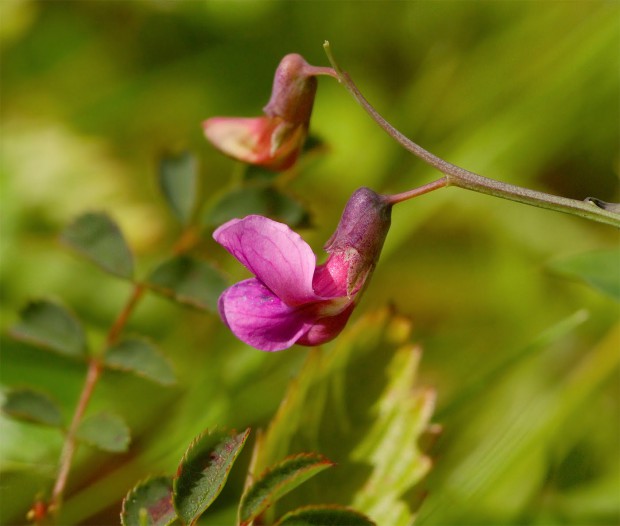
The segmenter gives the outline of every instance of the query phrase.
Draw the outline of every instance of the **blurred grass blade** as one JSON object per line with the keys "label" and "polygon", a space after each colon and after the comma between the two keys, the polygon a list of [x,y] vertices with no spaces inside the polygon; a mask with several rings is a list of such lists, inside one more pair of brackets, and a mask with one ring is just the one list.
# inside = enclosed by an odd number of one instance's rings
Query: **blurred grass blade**
{"label": "blurred grass blade", "polygon": [[63,423],[62,415],[60,409],[52,399],[43,393],[27,388],[7,390],[3,400],[1,411],[12,418],[55,427],[60,427]]}
{"label": "blurred grass blade", "polygon": [[436,419],[441,422],[466,405],[477,395],[501,379],[502,375],[509,373],[514,367],[534,354],[543,351],[556,341],[572,332],[589,318],[588,311],[579,310],[546,330],[531,343],[513,351],[509,351],[499,363],[488,369],[480,372],[468,381],[463,383],[456,396],[449,400],[446,405],[436,412]]}
{"label": "blurred grass blade", "polygon": [[174,299],[181,303],[213,312],[217,312],[217,302],[220,295],[228,285],[226,281],[221,274],[205,261],[195,259],[183,254],[166,261],[157,267],[149,277],[148,284],[156,291]]}
{"label": "blurred grass blade", "polygon": [[331,525],[336,526],[376,526],[375,523],[366,516],[356,511],[344,507],[334,506],[310,506],[298,509],[285,514],[274,526],[327,526]]}
{"label": "blurred grass blade", "polygon": [[76,357],[83,357],[86,352],[86,337],[81,323],[67,308],[49,300],[35,300],[28,303],[20,313],[20,321],[10,329],[10,334],[16,339],[27,342],[36,346],[53,351],[62,355]]}
{"label": "blurred grass blade", "polygon": [[104,451],[115,453],[119,453],[127,451],[130,441],[130,433],[129,429],[121,417],[115,414],[107,412],[102,412],[84,418],[79,427],[76,435],[79,440]]}
{"label": "blurred grass blade", "polygon": [[133,279],[133,256],[118,226],[107,214],[98,212],[88,212],[75,219],[61,234],[61,240],[66,244],[96,264],[107,272],[125,279]]}
{"label": "blurred grass blade", "polygon": [[293,198],[272,187],[253,186],[233,190],[225,194],[213,205],[206,212],[204,221],[207,226],[218,226],[234,218],[238,218],[253,214],[257,214],[273,218],[286,223],[293,228],[307,224],[309,216],[303,205]]}
{"label": "blurred grass blade", "polygon": [[321,471],[334,465],[330,460],[317,453],[307,453],[293,456],[287,458],[260,476],[242,497],[239,510],[239,517],[242,526],[249,524],[278,499]]}
{"label": "blurred grass blade", "polygon": [[578,279],[588,284],[595,289],[611,297],[620,302],[620,248],[602,250],[580,254],[551,262],[549,266],[554,271],[565,276]]}
{"label": "blurred grass blade", "polygon": [[172,501],[172,478],[161,476],[148,479],[138,484],[127,495],[122,502],[121,521],[122,526],[170,526],[177,518]]}
{"label": "blurred grass blade", "polygon": [[616,326],[601,342],[575,363],[569,363],[570,370],[550,375],[548,367],[553,348],[542,354],[533,354],[527,362],[518,364],[506,375],[489,384],[484,392],[464,415],[466,425],[454,446],[445,450],[437,480],[430,483],[430,495],[422,507],[419,519],[420,524],[436,525],[453,524],[465,515],[474,523],[482,522],[484,517],[493,516],[497,524],[519,523],[523,507],[549,483],[549,473],[546,469],[551,448],[558,442],[558,436],[567,437],[590,433],[590,429],[580,430],[586,412],[597,411],[589,402],[603,384],[616,377],[620,363],[620,326]]}
{"label": "blurred grass blade", "polygon": [[129,338],[119,342],[106,350],[104,357],[104,363],[106,367],[130,372],[163,385],[173,385],[176,381],[173,369],[166,359],[153,344],[145,340],[136,338]]}
{"label": "blurred grass blade", "polygon": [[160,187],[170,208],[176,217],[184,224],[189,223],[196,208],[199,196],[199,181],[197,165],[197,160],[192,154],[186,152],[180,155],[165,157],[160,161],[158,178]]}
{"label": "blurred grass blade", "polygon": [[433,412],[435,401],[435,392],[429,389],[412,390],[421,354],[420,348],[407,345],[398,349],[387,369],[388,384],[372,409],[375,418],[371,427],[350,455],[352,459],[364,464],[371,458],[372,468],[365,484],[359,489],[353,501],[353,507],[363,510],[384,524],[399,525],[405,526],[411,523],[411,512],[401,499],[431,468],[431,460],[423,454],[418,443],[421,434],[425,432]]}
{"label": "blurred grass blade", "polygon": [[230,471],[249,435],[250,428],[239,434],[217,429],[207,431],[192,442],[178,468],[173,484],[173,502],[178,515],[185,524],[194,523],[218,496],[227,480]]}

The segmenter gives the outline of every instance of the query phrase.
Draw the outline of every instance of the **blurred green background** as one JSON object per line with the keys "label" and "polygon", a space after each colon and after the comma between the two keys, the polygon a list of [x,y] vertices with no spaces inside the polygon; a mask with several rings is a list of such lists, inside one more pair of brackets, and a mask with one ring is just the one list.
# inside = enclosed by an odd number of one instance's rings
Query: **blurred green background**
{"label": "blurred green background", "polygon": [[[619,201],[620,8],[617,2],[465,2],[162,1],[62,1],[2,0],[0,7],[1,70],[2,326],[1,387],[31,384],[53,394],[69,417],[84,376],[83,368],[4,337],[22,305],[32,297],[59,297],[85,320],[96,348],[131,289],[64,251],[56,240],[68,220],[84,210],[107,210],[122,226],[144,272],[160,259],[178,232],[154,183],[157,163],[164,153],[189,149],[199,157],[205,199],[214,200],[239,179],[239,165],[217,153],[202,137],[200,122],[214,115],[258,115],[269,97],[274,68],[285,53],[300,52],[311,64],[328,65],[321,44],[328,38],[341,65],[371,102],[397,129],[448,161],[493,178],[578,199],[590,196]],[[618,304],[600,291],[552,271],[553,263],[580,253],[617,247],[620,239],[614,228],[457,189],[445,189],[398,206],[380,263],[355,318],[387,304],[413,319],[413,339],[423,347],[419,384],[437,389],[437,417],[444,431],[431,450],[436,465],[421,489],[428,494],[418,524],[616,524],[620,522],[620,422]],[[93,407],[114,407],[129,421],[135,440],[130,454],[115,458],[80,448],[65,507],[68,523],[107,524],[116,521],[121,496],[146,473],[171,472],[193,435],[213,424],[256,427],[267,423],[308,351],[302,347],[272,355],[239,344],[215,316],[184,309],[150,295],[134,315],[127,330],[143,333],[159,343],[175,365],[182,387],[167,390],[110,373],[97,389]],[[300,232],[318,252],[330,234],[349,195],[361,185],[383,192],[401,192],[439,176],[399,147],[374,124],[341,86],[330,78],[320,78],[311,129],[328,147],[304,160],[294,176],[279,181],[310,213],[310,226]],[[22,523],[33,496],[52,482],[61,441],[56,432],[0,418],[2,523]],[[207,237],[201,251],[235,278],[244,275],[239,265]]]}

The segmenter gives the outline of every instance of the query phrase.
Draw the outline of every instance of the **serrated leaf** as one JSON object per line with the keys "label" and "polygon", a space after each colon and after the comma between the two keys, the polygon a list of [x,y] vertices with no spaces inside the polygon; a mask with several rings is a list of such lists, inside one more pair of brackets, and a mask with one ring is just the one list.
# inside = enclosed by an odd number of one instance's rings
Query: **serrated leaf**
{"label": "serrated leaf", "polygon": [[27,388],[7,390],[2,406],[2,411],[12,418],[50,426],[58,427],[62,426],[63,421],[61,411],[53,400],[43,393]]}
{"label": "serrated leaf", "polygon": [[277,500],[304,482],[325,469],[335,465],[329,460],[316,452],[292,456],[287,458],[263,474],[247,491],[242,498],[239,510],[239,515],[242,526],[248,524],[257,517]]}
{"label": "serrated leaf", "polygon": [[17,339],[30,343],[39,347],[53,351],[66,356],[81,357],[85,355],[86,349],[86,338],[83,327],[79,321],[69,310],[57,303],[47,300],[30,301],[20,313],[20,320],[10,331],[11,335]]}
{"label": "serrated leaf", "polygon": [[198,308],[216,312],[218,299],[220,295],[228,285],[224,277],[206,261],[198,260],[186,255],[181,255],[166,261],[156,268],[149,278],[148,283],[156,291],[173,298],[179,302]]}
{"label": "serrated leaf", "polygon": [[130,442],[130,434],[129,429],[123,420],[117,415],[107,412],[102,412],[87,417],[80,423],[76,436],[78,439],[102,450],[115,453],[123,452],[127,450]]}
{"label": "serrated leaf", "polygon": [[334,506],[309,506],[292,511],[283,516],[274,526],[376,526],[375,523],[366,516],[356,511],[344,507]]}
{"label": "serrated leaf", "polygon": [[193,523],[212,503],[222,490],[233,464],[241,451],[250,433],[250,428],[239,434],[217,429],[206,432],[195,439],[186,452],[184,457],[178,468],[173,484],[174,495],[173,502],[178,515],[185,524]]}
{"label": "serrated leaf", "polygon": [[263,187],[257,186],[236,189],[226,194],[209,209],[205,216],[205,223],[209,226],[217,226],[237,217],[242,217],[252,214],[256,214],[271,217],[284,222],[293,227],[307,224],[309,216],[303,206],[296,200],[280,192],[272,187]]}
{"label": "serrated leaf", "polygon": [[104,355],[104,364],[110,368],[131,372],[135,374],[164,385],[171,385],[175,383],[176,379],[172,368],[164,356],[161,355],[154,345],[145,340],[134,338],[128,338],[108,348]]}
{"label": "serrated leaf", "polygon": [[122,503],[121,522],[122,526],[170,526],[177,518],[172,501],[172,477],[162,477],[149,478],[135,486],[127,495]]}
{"label": "serrated leaf", "polygon": [[61,234],[61,240],[69,246],[96,264],[107,272],[125,279],[131,279],[133,275],[133,256],[118,226],[107,214],[98,212],[90,212],[82,215],[75,219]]}
{"label": "serrated leaf", "polygon": [[551,269],[566,276],[579,279],[587,283],[592,287],[620,302],[620,249],[610,249],[580,254],[552,262],[550,265]]}
{"label": "serrated leaf", "polygon": [[160,161],[159,170],[159,184],[169,206],[177,218],[184,223],[187,223],[191,218],[196,207],[199,191],[198,185],[199,181],[196,158],[188,152],[179,155],[164,158]]}

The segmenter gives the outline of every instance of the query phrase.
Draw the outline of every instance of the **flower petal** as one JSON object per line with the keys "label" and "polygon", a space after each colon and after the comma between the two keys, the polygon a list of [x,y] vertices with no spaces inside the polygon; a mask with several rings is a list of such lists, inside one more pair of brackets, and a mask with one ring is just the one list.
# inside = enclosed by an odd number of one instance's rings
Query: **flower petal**
{"label": "flower petal", "polygon": [[307,332],[306,332],[295,342],[300,345],[313,346],[320,345],[334,339],[344,328],[356,304],[352,302],[346,309],[339,314],[332,316],[323,317],[315,321]]}
{"label": "flower petal", "polygon": [[276,295],[257,279],[252,278],[236,284],[224,291],[219,300],[219,311],[223,320],[240,340],[258,349],[266,351],[277,351],[285,349],[291,346],[310,329],[312,322],[311,314],[300,309],[291,308],[279,299]]}
{"label": "flower petal", "polygon": [[252,215],[242,219],[234,219],[219,227],[213,234],[214,239],[223,246],[245,266],[277,296],[289,306],[294,306],[322,299],[316,295],[312,286],[314,272],[316,264],[316,257],[307,243],[286,225],[261,216]]}
{"label": "flower petal", "polygon": [[253,118],[227,117],[213,117],[203,122],[203,128],[206,138],[223,153],[238,160],[251,164],[259,165],[276,171],[285,170],[294,164],[305,138],[305,130],[303,126],[294,125],[276,117],[261,116]]}
{"label": "flower petal", "polygon": [[269,148],[270,139],[274,126],[270,118],[264,116],[253,118],[219,117],[210,118],[203,123],[203,129],[206,137],[212,144],[224,153],[237,159],[250,163],[256,163],[262,154],[261,149]]}

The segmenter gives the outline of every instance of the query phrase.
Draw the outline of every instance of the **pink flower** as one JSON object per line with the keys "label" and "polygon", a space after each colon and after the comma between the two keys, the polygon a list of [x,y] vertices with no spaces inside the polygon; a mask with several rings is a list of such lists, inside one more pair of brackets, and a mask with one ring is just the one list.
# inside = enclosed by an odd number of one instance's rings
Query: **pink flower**
{"label": "pink flower", "polygon": [[285,349],[296,343],[303,345],[318,345],[336,337],[343,329],[374,269],[390,225],[391,205],[387,198],[366,188],[359,188],[348,202],[336,231],[325,246],[329,256],[324,264],[317,266],[315,256],[308,244],[287,226],[264,217],[255,215],[229,221],[214,232],[214,239],[223,246],[256,276],[240,282],[225,290],[219,300],[219,312],[224,322],[240,340],[261,350],[276,351]]}
{"label": "pink flower", "polygon": [[270,101],[264,108],[264,116],[252,118],[230,117],[216,117],[208,119],[203,123],[204,132],[208,140],[224,154],[247,163],[258,165],[277,171],[285,170],[295,163],[307,135],[317,84],[316,75],[323,74],[335,76],[333,69],[311,66],[299,54],[289,54],[282,59],[276,71]]}

